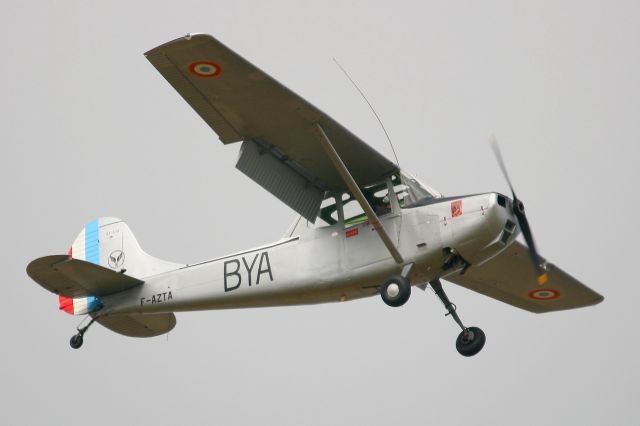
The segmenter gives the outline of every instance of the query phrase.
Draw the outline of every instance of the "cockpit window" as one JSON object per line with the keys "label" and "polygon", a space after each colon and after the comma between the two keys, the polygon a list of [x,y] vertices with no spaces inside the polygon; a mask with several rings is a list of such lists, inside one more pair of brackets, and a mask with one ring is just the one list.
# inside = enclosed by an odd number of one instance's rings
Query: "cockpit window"
{"label": "cockpit window", "polygon": [[320,210],[316,223],[319,222],[329,225],[335,225],[338,221],[338,207],[335,198],[331,197],[327,198],[322,202]]}
{"label": "cockpit window", "polygon": [[[407,173],[400,171],[390,177],[392,186],[395,194],[390,195],[397,198],[399,206],[403,208],[423,199],[443,197],[439,193],[423,185],[416,179]],[[383,216],[392,212],[392,204],[387,183],[387,180],[360,188],[368,202],[378,216]],[[307,223],[306,228],[315,228],[335,225],[339,222],[338,204],[335,197],[329,194],[322,202],[315,224]],[[353,195],[349,193],[342,193],[341,197],[345,228],[364,222],[367,218],[365,213]]]}
{"label": "cockpit window", "polygon": [[319,227],[333,225],[338,222],[338,216],[336,199],[332,196],[329,196],[322,201],[319,213],[315,223],[315,227]]}
{"label": "cockpit window", "polygon": [[433,198],[440,198],[443,196],[438,192],[421,184],[417,179],[405,172],[400,172],[400,174],[396,174],[392,176],[392,180],[399,203],[402,208],[421,200]]}
{"label": "cockpit window", "polygon": [[[388,191],[386,182],[382,182],[375,184],[366,186],[361,189],[367,201],[374,211],[377,216],[383,216],[392,212],[391,202],[388,196]],[[367,218],[365,213],[360,205],[352,194],[345,194],[343,196],[343,203],[345,222],[346,227],[364,222]]]}

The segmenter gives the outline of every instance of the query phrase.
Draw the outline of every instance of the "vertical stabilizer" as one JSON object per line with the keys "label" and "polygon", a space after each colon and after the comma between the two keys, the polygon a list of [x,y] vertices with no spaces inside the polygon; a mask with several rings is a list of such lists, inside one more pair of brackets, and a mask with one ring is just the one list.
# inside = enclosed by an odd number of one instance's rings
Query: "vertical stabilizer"
{"label": "vertical stabilizer", "polygon": [[118,272],[126,272],[127,275],[140,279],[179,268],[183,265],[158,259],[145,253],[141,248],[132,232],[125,222],[117,218],[103,217],[89,222],[81,231],[74,241],[69,251],[71,257],[93,263]]}

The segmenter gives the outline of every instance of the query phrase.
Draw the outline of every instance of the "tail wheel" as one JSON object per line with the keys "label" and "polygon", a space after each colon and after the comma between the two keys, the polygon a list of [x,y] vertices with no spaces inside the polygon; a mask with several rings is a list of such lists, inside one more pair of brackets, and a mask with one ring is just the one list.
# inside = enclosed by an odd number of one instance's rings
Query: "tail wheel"
{"label": "tail wheel", "polygon": [[388,305],[393,307],[397,307],[401,306],[407,302],[411,293],[411,287],[409,281],[405,278],[401,276],[393,276],[385,280],[380,290],[381,296],[384,302]]}
{"label": "tail wheel", "polygon": [[82,334],[79,333],[71,337],[70,342],[70,346],[74,349],[78,349],[82,346],[83,342],[83,338]]}

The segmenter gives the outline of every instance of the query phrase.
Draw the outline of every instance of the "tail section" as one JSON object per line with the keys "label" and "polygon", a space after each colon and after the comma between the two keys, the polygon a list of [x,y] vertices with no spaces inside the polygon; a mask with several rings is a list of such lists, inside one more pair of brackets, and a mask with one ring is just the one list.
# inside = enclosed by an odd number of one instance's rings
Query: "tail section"
{"label": "tail section", "polygon": [[59,295],[59,309],[72,315],[81,315],[90,313],[99,310],[103,305],[99,297],[93,296],[74,298]]}
{"label": "tail section", "polygon": [[89,262],[120,272],[126,272],[127,275],[140,279],[179,268],[184,265],[178,264],[158,259],[147,254],[141,248],[130,229],[125,222],[116,218],[104,217],[95,220],[87,224],[76,238],[68,252],[71,257]]}
{"label": "tail section", "polygon": [[[179,268],[183,265],[158,259],[147,254],[141,248],[130,229],[124,221],[114,218],[104,217],[92,221],[84,227],[74,241],[69,250],[69,257],[89,262],[140,279]],[[102,306],[102,302],[99,297],[94,296],[80,297],[73,298],[59,295],[59,309],[73,315],[87,314],[99,310]]]}

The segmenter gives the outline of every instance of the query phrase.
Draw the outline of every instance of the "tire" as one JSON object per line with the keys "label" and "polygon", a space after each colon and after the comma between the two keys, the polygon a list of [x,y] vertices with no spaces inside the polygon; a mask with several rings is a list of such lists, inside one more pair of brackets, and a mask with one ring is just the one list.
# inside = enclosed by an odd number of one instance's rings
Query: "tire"
{"label": "tire", "polygon": [[77,335],[72,336],[70,340],[70,346],[74,349],[78,349],[82,346],[83,342],[83,336],[79,334],[75,334]]}
{"label": "tire", "polygon": [[405,278],[401,276],[393,276],[385,280],[380,290],[381,297],[386,304],[393,307],[397,307],[401,306],[407,302],[411,293],[411,287],[409,281]]}
{"label": "tire", "polygon": [[464,356],[469,357],[474,355],[478,353],[484,346],[486,342],[486,337],[484,333],[480,328],[476,327],[469,327],[468,330],[474,337],[470,340],[465,338],[464,331],[460,333],[456,341],[456,348],[459,353]]}

